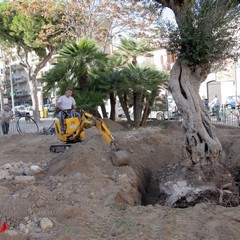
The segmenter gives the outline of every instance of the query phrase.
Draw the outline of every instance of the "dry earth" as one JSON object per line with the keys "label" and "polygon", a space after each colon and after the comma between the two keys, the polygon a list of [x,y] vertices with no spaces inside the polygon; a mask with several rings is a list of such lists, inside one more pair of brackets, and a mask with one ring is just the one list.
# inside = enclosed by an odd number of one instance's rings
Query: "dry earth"
{"label": "dry earth", "polygon": [[[161,125],[135,130],[128,130],[114,122],[106,121],[122,148],[128,150],[130,155],[130,166],[116,167],[111,164],[109,149],[96,129],[87,129],[85,142],[76,144],[66,152],[54,155],[49,152],[49,146],[57,142],[54,136],[32,135],[34,134],[7,136],[0,138],[0,218],[1,224],[5,218],[10,229],[5,233],[0,233],[0,240],[22,239],[53,240],[122,239],[134,239],[146,240],[150,239],[169,240],[175,239],[180,240],[240,240],[240,207],[228,208],[211,204],[206,202],[195,206],[183,209],[149,204],[154,203],[159,196],[155,175],[158,171],[181,160],[181,145],[183,134],[180,125],[175,123]],[[220,127],[217,131],[224,148],[222,161],[230,170],[240,171],[240,129]]]}

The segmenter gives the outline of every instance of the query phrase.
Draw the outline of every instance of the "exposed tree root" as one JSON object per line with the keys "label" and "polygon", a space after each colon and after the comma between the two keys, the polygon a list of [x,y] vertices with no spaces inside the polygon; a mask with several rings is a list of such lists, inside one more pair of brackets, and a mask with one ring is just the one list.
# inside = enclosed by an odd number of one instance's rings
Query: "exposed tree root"
{"label": "exposed tree root", "polygon": [[233,177],[230,173],[224,166],[220,164],[216,164],[205,166],[200,166],[198,165],[187,168],[179,164],[180,165],[175,165],[163,171],[158,173],[158,179],[160,190],[162,197],[159,203],[173,207],[184,207],[193,206],[201,202],[209,202],[220,205],[228,207],[236,206],[240,204],[239,192],[239,188],[235,182]]}

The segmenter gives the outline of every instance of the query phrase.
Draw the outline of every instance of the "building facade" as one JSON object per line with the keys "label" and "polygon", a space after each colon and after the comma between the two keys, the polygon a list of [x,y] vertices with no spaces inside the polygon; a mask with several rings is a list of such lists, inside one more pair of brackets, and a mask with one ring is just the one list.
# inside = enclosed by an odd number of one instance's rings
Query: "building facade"
{"label": "building facade", "polygon": [[207,79],[201,84],[200,89],[200,96],[205,96],[209,101],[213,100],[215,94],[216,95],[217,95],[221,103],[221,104],[225,105],[228,97],[233,97],[235,100],[235,96],[240,96],[240,65],[239,60],[237,61],[229,60],[225,65],[223,69],[212,73],[208,75]]}
{"label": "building facade", "polygon": [[[230,60],[225,63],[225,67],[224,65],[222,70],[210,73],[205,81],[201,84],[199,93],[201,97],[203,96],[211,101],[214,95],[217,95],[222,105],[226,104],[226,100],[229,96],[233,96],[235,100],[236,95],[240,97],[240,59],[234,61],[230,59]],[[163,71],[170,72],[175,61],[176,57],[172,54],[168,52],[164,49],[158,49],[153,51],[147,56],[142,56],[138,58],[138,64],[144,65],[155,66],[158,70]]]}
{"label": "building facade", "polygon": [[[12,106],[12,90],[13,91],[14,106],[23,105],[32,105],[31,91],[30,89],[28,72],[20,62],[17,56],[17,50],[14,48],[9,51],[11,52],[7,54],[2,51],[1,50],[0,73],[0,100],[2,105],[6,103]],[[37,77],[38,94],[39,104],[39,108],[42,109],[42,105],[49,102],[48,96],[44,99],[42,92],[43,87],[42,78],[44,72],[49,71],[50,65],[48,62],[45,67],[40,71]],[[32,66],[35,66],[38,62],[38,57],[32,53],[29,61]],[[12,83],[12,88],[14,89],[11,89],[11,81]],[[11,75],[10,73],[11,70]]]}

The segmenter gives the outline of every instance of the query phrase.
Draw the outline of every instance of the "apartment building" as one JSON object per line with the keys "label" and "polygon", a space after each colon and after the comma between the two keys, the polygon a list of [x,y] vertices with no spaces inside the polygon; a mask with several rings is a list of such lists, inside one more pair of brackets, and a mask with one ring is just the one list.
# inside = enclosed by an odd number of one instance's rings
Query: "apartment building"
{"label": "apartment building", "polygon": [[[5,58],[1,53],[0,70],[0,85],[1,93],[0,95],[2,103],[7,103],[12,106],[11,85],[11,76],[12,76],[14,103],[15,106],[21,105],[25,105],[27,104],[32,105],[31,93],[28,79],[29,79],[28,73],[26,69],[21,65],[17,55],[16,49],[12,48],[10,53],[11,58],[5,55]],[[50,64],[47,64],[45,68],[41,71],[39,73],[37,77],[38,81],[38,90],[39,106],[42,110],[42,105],[49,102],[48,98],[43,98],[42,89],[43,88],[41,79],[45,71],[46,71],[50,68]],[[32,54],[30,58],[30,64],[35,66],[38,62],[38,58],[36,55]],[[10,75],[10,69],[12,74]]]}
{"label": "apartment building", "polygon": [[[216,94],[220,100],[222,104],[225,104],[226,100],[229,96],[233,96],[238,95],[240,100],[240,58],[236,59],[238,60],[229,59],[222,68],[222,69],[215,72],[210,73],[205,81],[201,84],[199,92],[200,96],[204,96],[211,101]],[[138,63],[144,65],[155,66],[158,70],[170,72],[175,61],[176,57],[172,54],[168,52],[164,49],[157,49],[153,51],[147,56],[138,57]]]}
{"label": "apartment building", "polygon": [[226,101],[228,97],[232,97],[235,99],[236,94],[240,99],[240,59],[236,59],[236,61],[230,59],[226,62],[225,66],[221,69],[219,71],[210,73],[205,81],[201,84],[200,89],[200,96],[204,96],[209,99],[209,101],[213,100],[215,94],[216,95],[217,95],[220,101],[223,105],[226,104]]}
{"label": "apartment building", "polygon": [[165,49],[155,49],[155,50],[151,52],[145,56],[142,56],[138,57],[138,62],[140,65],[144,65],[155,66],[158,70],[163,71],[170,72],[171,69],[176,59],[176,58],[173,54],[169,52]]}

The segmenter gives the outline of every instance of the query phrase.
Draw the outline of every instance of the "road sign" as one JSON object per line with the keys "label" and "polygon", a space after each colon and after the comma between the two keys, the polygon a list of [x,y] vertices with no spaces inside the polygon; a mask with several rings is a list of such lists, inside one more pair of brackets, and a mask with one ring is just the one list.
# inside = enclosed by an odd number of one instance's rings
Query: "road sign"
{"label": "road sign", "polygon": [[10,96],[14,96],[12,97],[16,96],[16,93],[14,92],[12,93],[11,91]]}

